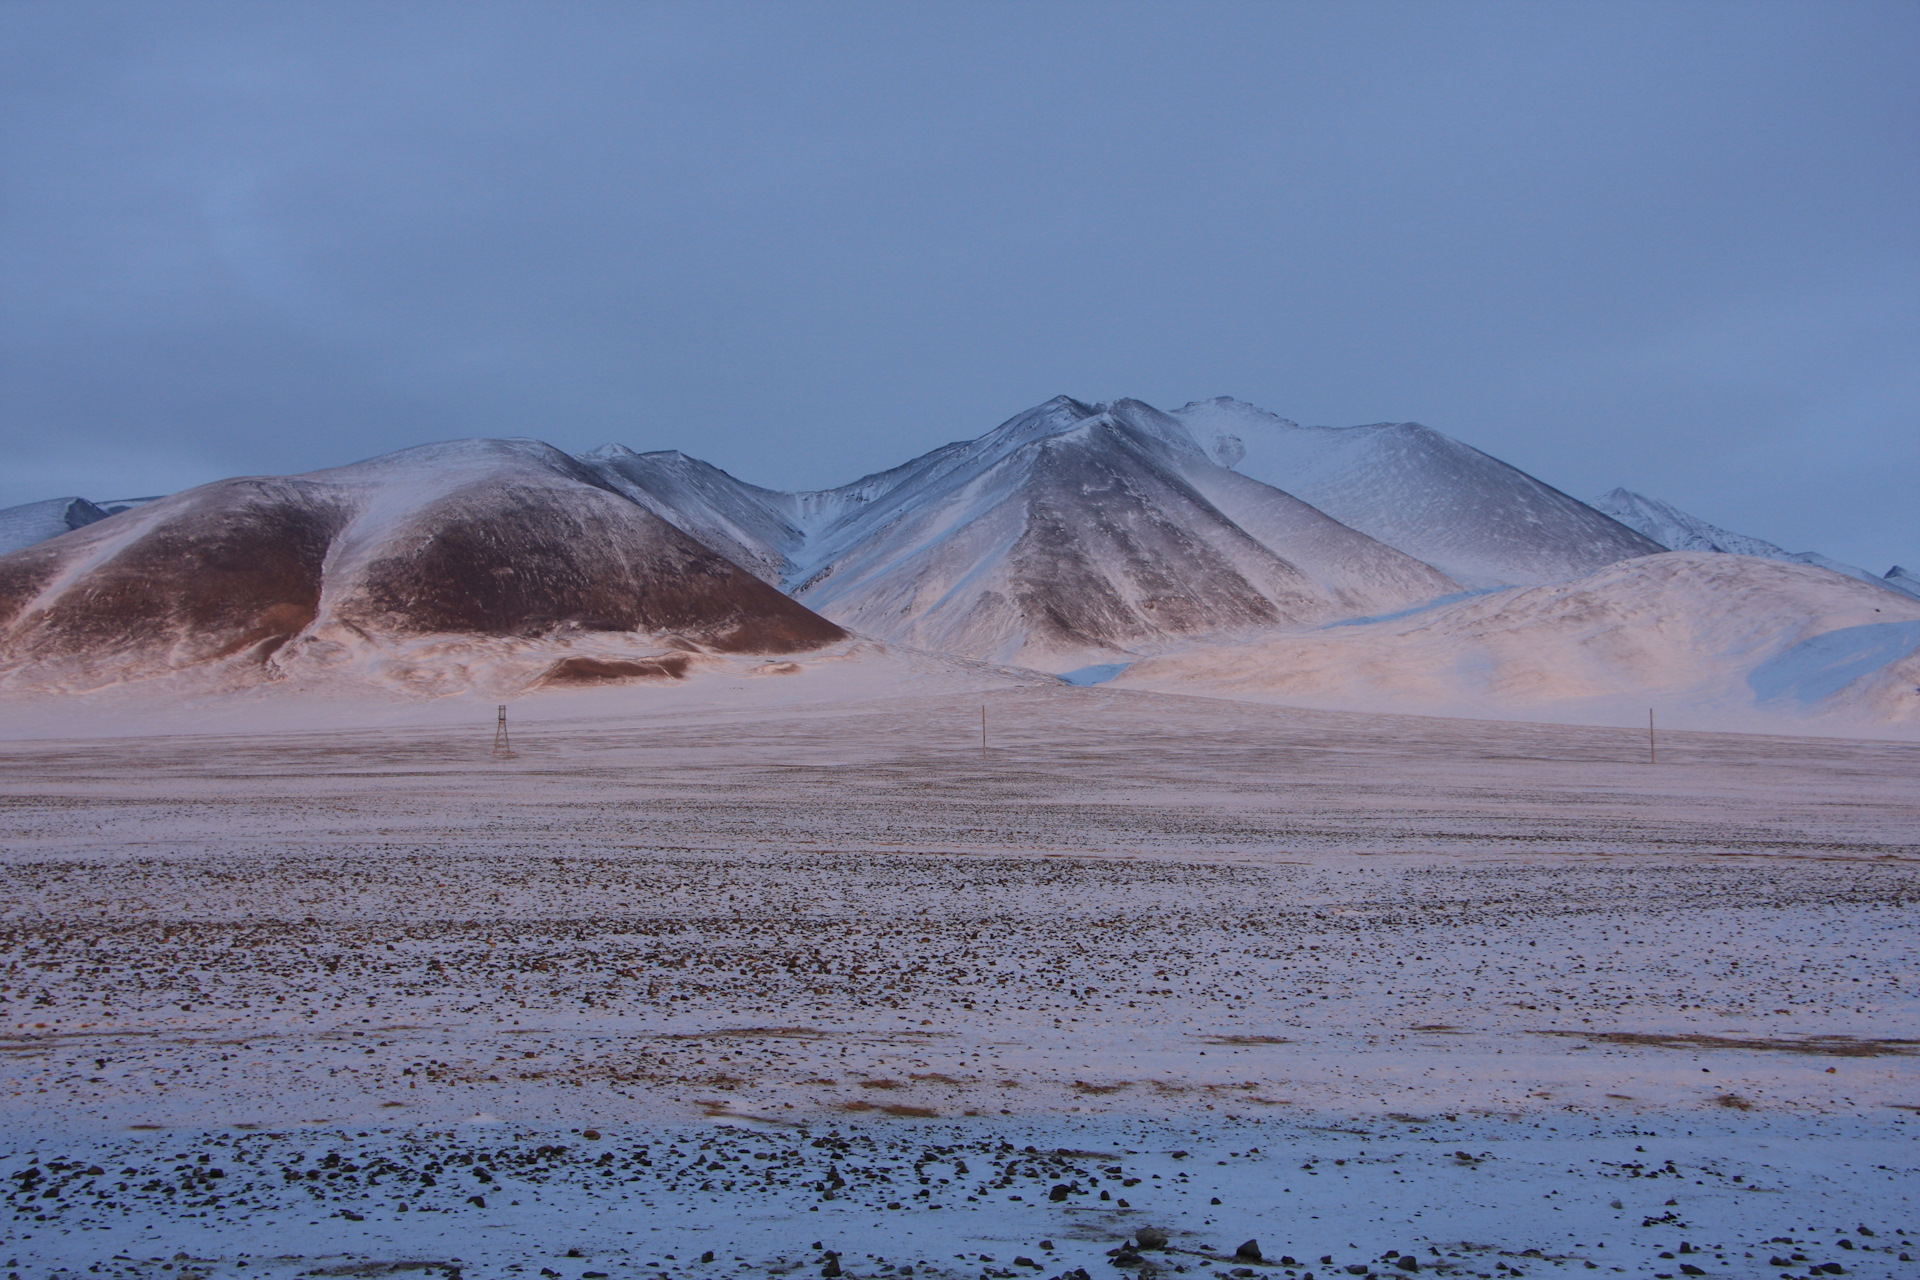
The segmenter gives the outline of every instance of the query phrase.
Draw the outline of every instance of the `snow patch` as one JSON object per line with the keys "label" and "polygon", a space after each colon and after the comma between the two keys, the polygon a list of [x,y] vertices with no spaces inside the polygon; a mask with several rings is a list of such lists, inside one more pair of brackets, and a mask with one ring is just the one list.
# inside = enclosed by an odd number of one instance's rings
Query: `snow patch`
{"label": "snow patch", "polygon": [[1805,640],[1756,668],[1747,678],[1748,685],[1761,702],[1790,698],[1802,704],[1813,704],[1836,695],[1851,684],[1920,649],[1920,621],[1865,624],[1832,631]]}

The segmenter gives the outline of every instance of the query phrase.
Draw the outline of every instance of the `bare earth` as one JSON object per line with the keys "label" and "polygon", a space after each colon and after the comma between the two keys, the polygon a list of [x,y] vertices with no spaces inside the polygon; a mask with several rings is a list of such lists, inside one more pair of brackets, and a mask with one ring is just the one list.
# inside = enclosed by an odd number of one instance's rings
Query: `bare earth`
{"label": "bare earth", "polygon": [[[491,725],[0,742],[0,1170],[14,1178],[18,1265],[154,1269],[193,1236],[200,1272],[260,1275],[409,1258],[476,1274],[531,1274],[536,1251],[509,1214],[490,1254],[475,1237],[510,1185],[418,1180],[466,1152],[565,1148],[524,1165],[569,1186],[578,1169],[630,1168],[648,1210],[617,1228],[577,1194],[522,1225],[540,1231],[716,1232],[692,1252],[660,1241],[558,1274],[734,1274],[822,1264],[830,1218],[849,1274],[997,1274],[1110,1267],[1106,1251],[1149,1221],[1197,1252],[1150,1255],[1143,1267],[1212,1269],[1248,1234],[1325,1276],[1404,1247],[1459,1275],[1583,1266],[1608,1230],[1608,1269],[1658,1275],[1698,1254],[1704,1274],[1805,1274],[1848,1240],[1846,1273],[1901,1275],[1920,1068],[1920,745],[1727,734],[1664,734],[1653,766],[1641,731],[1306,712],[1157,694],[1036,687],[872,702],[651,713],[630,695],[589,717],[576,699],[516,726],[513,759],[490,756]],[[1460,1175],[1503,1142],[1538,1167],[1463,1240],[1465,1207],[1442,1229],[1402,1155]],[[1727,1197],[1712,1256],[1659,1234],[1689,1211],[1667,1186],[1643,1207],[1591,1182],[1603,1164],[1645,1184],[1653,1133],[1692,1143],[1669,1180]],[[1291,1212],[1327,1142],[1367,1145],[1380,1188]],[[106,1169],[198,1164],[188,1148],[222,1151],[233,1178],[199,1209]],[[779,1204],[663,1157],[705,1142],[760,1173],[786,1168]],[[1728,1162],[1790,1147],[1810,1182],[1777,1185],[1763,1204]],[[904,1153],[900,1192],[856,1179],[828,1135]],[[1593,1201],[1577,1240],[1521,1240],[1562,1193]],[[326,1149],[358,1169],[325,1197],[289,1171]],[[1223,1208],[1153,1193],[1201,1174],[1233,1181]],[[405,1217],[366,1176],[378,1159],[411,1172]],[[1341,1221],[1339,1241],[1287,1243],[1308,1222]],[[1785,1257],[1796,1230],[1819,1234],[1819,1253]],[[419,1252],[465,1214],[452,1246]]]}

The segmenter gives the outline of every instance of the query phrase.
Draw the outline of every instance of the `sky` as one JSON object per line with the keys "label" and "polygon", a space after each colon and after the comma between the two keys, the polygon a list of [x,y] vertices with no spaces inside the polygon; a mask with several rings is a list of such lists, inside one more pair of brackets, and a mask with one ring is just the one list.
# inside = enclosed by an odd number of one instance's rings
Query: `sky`
{"label": "sky", "polygon": [[1874,568],[1920,561],[1920,7],[1910,3],[1254,3],[501,4],[0,0],[0,505],[71,494],[103,499],[174,490],[229,475],[306,471],[446,437],[534,436],[563,447],[679,448],[772,488],[829,487],[988,428],[1055,394],[1178,405],[1224,393],[1311,425],[1420,420],[1585,498],[1624,483],[1736,530]]}

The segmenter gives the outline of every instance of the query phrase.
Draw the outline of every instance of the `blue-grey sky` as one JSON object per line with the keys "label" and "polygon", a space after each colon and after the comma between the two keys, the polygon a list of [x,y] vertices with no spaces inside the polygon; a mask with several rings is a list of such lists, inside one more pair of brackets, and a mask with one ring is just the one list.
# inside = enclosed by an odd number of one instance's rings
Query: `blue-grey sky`
{"label": "blue-grey sky", "polygon": [[1163,404],[1229,393],[1309,424],[1419,419],[1585,497],[1624,483],[1738,530],[1883,569],[1920,560],[1920,12],[1913,2],[1068,4],[220,3],[0,0],[0,505],[71,492],[107,498],[178,488],[230,474],[307,470],[451,435],[534,435],[576,451],[606,441],[684,449],[763,485],[823,487],[981,430],[1056,393]]}

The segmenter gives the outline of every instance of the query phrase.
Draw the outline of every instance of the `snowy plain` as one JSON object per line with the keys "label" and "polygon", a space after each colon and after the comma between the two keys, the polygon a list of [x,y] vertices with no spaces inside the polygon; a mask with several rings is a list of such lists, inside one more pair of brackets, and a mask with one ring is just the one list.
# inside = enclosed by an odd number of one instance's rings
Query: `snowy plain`
{"label": "snowy plain", "polygon": [[[1920,893],[1920,746],[1897,742],[1717,733],[1665,733],[1650,764],[1644,730],[1307,711],[932,666],[877,686],[827,662],[785,680],[710,672],[679,685],[554,693],[513,704],[513,756],[492,755],[492,704],[226,700],[140,709],[125,701],[8,705],[0,827],[0,1155],[9,1273],[43,1275],[851,1276],[1390,1275],[1910,1275],[1919,1095],[1913,939]],[[1165,1229],[1171,1248],[1111,1253],[1145,1228]]]}

